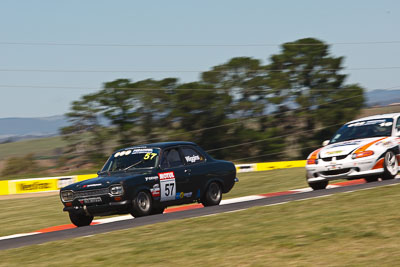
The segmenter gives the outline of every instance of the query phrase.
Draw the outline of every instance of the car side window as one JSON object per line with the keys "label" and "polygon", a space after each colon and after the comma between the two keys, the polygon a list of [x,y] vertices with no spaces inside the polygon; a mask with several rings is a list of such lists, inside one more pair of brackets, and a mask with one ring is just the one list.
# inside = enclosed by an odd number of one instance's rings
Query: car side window
{"label": "car side window", "polygon": [[168,152],[169,151],[164,151],[163,154],[161,161],[161,164],[160,165],[162,169],[168,168],[169,166],[167,158]]}
{"label": "car side window", "polygon": [[400,116],[397,120],[396,127],[397,132],[400,132]]}
{"label": "car side window", "polygon": [[174,148],[172,149],[170,149],[164,152],[164,156],[161,163],[161,168],[176,167],[182,166],[184,165],[179,152],[178,149]]}
{"label": "car side window", "polygon": [[187,164],[194,164],[198,163],[206,161],[205,160],[205,159],[199,152],[192,148],[188,147],[185,147],[181,148],[183,156]]}

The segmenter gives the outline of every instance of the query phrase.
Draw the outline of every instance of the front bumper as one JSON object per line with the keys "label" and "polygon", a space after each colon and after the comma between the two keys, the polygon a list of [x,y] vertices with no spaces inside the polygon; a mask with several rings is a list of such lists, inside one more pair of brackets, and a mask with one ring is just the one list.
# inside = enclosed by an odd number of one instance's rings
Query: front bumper
{"label": "front bumper", "polygon": [[94,204],[86,205],[82,204],[79,202],[74,201],[70,207],[66,206],[64,207],[63,211],[69,212],[80,213],[88,215],[97,216],[102,216],[116,214],[124,214],[129,213],[130,203],[127,199],[123,201],[113,202]]}
{"label": "front bumper", "polygon": [[378,159],[358,159],[354,160],[350,159],[345,159],[340,161],[332,162],[325,162],[321,160],[316,164],[306,166],[307,174],[307,180],[309,183],[342,179],[355,179],[362,178],[370,176],[378,175],[384,172],[384,168],[379,168],[373,169]]}

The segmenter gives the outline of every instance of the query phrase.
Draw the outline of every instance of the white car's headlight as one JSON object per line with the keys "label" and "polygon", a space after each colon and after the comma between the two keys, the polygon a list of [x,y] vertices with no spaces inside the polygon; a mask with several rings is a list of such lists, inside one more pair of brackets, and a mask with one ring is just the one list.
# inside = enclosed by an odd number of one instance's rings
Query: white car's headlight
{"label": "white car's headlight", "polygon": [[364,151],[358,152],[357,151],[353,154],[352,155],[352,159],[354,159],[366,157],[374,155],[374,151],[368,150]]}
{"label": "white car's headlight", "polygon": [[110,194],[114,196],[120,196],[124,194],[123,186],[118,184],[119,185],[114,185],[110,186]]}
{"label": "white car's headlight", "polygon": [[61,194],[61,198],[63,202],[68,202],[73,200],[74,199],[74,195],[73,191],[69,190],[65,191],[62,191]]}

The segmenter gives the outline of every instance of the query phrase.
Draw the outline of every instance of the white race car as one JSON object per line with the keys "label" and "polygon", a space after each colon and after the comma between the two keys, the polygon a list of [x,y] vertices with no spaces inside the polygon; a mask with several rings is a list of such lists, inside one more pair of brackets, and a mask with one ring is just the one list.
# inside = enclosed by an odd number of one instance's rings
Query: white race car
{"label": "white race car", "polygon": [[345,179],[354,179],[363,178],[368,182],[377,181],[379,177],[384,180],[389,179],[393,179],[399,171],[400,153],[400,113],[394,113],[367,117],[352,121],[344,125],[336,132],[331,140],[327,140],[323,142],[323,147],[313,152],[308,156],[306,168],[307,174],[307,181],[310,187],[316,190],[321,189],[325,189],[330,180]]}

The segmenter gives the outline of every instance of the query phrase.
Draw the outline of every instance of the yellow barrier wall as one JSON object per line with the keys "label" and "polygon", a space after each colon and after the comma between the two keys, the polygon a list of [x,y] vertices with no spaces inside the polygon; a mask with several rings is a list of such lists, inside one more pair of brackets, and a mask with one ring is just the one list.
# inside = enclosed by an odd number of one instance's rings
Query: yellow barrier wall
{"label": "yellow barrier wall", "polygon": [[86,175],[78,175],[76,176],[77,178],[78,183],[80,181],[81,181],[93,178],[95,178],[99,175],[95,174],[88,174]]}
{"label": "yellow barrier wall", "polygon": [[278,169],[285,168],[304,167],[305,167],[306,163],[306,161],[304,160],[300,160],[298,161],[292,161],[276,162],[256,163],[255,171],[262,171]]}
{"label": "yellow barrier wall", "polygon": [[58,179],[23,179],[19,180],[12,180],[8,182],[9,195],[10,194],[17,194],[26,193],[41,192],[58,190]]}
{"label": "yellow barrier wall", "polygon": [[253,163],[249,164],[237,164],[235,165],[237,173],[238,172],[250,172],[255,171],[256,163]]}
{"label": "yellow barrier wall", "polygon": [[7,195],[9,194],[8,185],[8,181],[0,181],[0,195]]}

